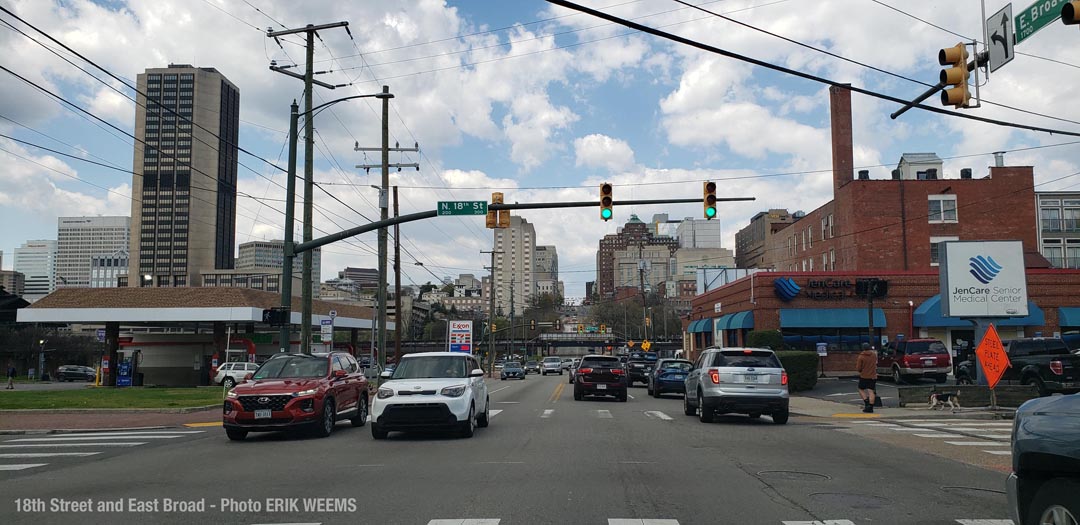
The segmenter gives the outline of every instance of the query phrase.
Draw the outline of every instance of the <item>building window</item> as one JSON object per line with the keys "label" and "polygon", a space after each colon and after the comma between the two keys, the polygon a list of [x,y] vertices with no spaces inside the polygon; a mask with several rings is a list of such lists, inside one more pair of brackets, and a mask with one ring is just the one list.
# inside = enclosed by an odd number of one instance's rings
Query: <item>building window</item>
{"label": "building window", "polygon": [[821,266],[823,271],[827,271],[829,270],[828,259],[828,254],[824,253],[822,255],[822,262]]}
{"label": "building window", "polygon": [[940,237],[930,237],[930,262],[931,266],[938,266],[940,263],[940,243],[942,242],[959,240],[959,238],[955,236],[944,236]]}
{"label": "building window", "polygon": [[835,254],[835,250],[830,248],[829,253],[829,268],[834,271],[836,270],[835,265],[836,259]]}
{"label": "building window", "polygon": [[806,233],[807,243],[808,247],[812,247],[813,235],[813,233],[812,226],[808,226],[807,229]]}
{"label": "building window", "polygon": [[954,223],[958,222],[957,213],[957,204],[955,195],[928,195],[929,209],[928,218],[930,223]]}
{"label": "building window", "polygon": [[808,259],[808,267],[809,271],[814,271],[814,260],[812,257]]}
{"label": "building window", "polygon": [[1041,223],[1040,225],[1042,230],[1048,232],[1058,232],[1062,231],[1061,211],[1059,208],[1040,208],[1040,215]]}
{"label": "building window", "polygon": [[827,216],[827,223],[828,237],[831,238],[834,236],[834,217],[832,213]]}

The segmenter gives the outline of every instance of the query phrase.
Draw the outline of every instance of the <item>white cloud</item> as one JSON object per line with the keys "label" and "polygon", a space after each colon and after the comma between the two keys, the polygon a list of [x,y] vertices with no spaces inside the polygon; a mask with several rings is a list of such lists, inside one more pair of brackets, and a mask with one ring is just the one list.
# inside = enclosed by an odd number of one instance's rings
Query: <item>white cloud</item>
{"label": "white cloud", "polygon": [[599,134],[592,134],[574,140],[575,159],[575,165],[596,168],[604,168],[611,171],[624,170],[634,165],[634,152],[625,141]]}

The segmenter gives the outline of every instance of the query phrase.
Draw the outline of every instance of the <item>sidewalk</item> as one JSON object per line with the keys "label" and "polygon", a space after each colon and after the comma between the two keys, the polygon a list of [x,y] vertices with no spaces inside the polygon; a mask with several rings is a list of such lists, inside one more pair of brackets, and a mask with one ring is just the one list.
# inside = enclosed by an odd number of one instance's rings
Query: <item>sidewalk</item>
{"label": "sidewalk", "polygon": [[915,408],[876,408],[874,413],[862,413],[859,405],[846,403],[841,403],[813,398],[794,395],[790,397],[790,410],[792,414],[807,416],[829,418],[876,419],[930,418],[973,419],[1013,419],[1014,409],[1003,408],[995,412],[984,407],[964,408],[956,412],[948,410],[931,410],[925,407]]}
{"label": "sidewalk", "polygon": [[175,408],[172,413],[148,410],[132,411],[123,411],[114,409],[86,410],[81,412],[65,411],[5,411],[0,419],[0,434],[20,433],[24,431],[39,432],[43,431],[74,430],[126,429],[152,427],[178,427],[186,424],[216,422],[221,422],[221,408],[216,407],[185,413],[177,413]]}

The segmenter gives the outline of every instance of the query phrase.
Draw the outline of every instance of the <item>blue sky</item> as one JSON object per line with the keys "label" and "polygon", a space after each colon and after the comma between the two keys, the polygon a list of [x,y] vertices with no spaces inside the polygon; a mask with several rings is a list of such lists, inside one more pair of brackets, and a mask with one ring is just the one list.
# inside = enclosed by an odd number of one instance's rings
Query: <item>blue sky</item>
{"label": "blue sky", "polygon": [[[702,180],[718,180],[723,196],[756,197],[756,202],[725,205],[720,209],[726,248],[755,212],[775,207],[809,211],[831,199],[828,98],[826,86],[683,46],[537,1],[293,2],[257,0],[61,2],[0,0],[4,6],[124,79],[171,62],[216,67],[241,89],[241,146],[282,167],[288,103],[301,94],[300,82],[267,70],[269,60],[296,64],[304,54],[295,37],[279,46],[262,33],[265,28],[349,20],[354,41],[343,30],[325,30],[315,52],[317,69],[333,69],[320,80],[354,85],[334,91],[317,90],[317,101],[378,91],[384,83],[392,90],[391,138],[407,146],[418,141],[423,153],[393,159],[421,164],[420,171],[393,173],[392,183],[401,186],[402,214],[432,208],[438,200],[487,200],[495,190],[518,202],[595,199],[599,182],[612,181],[616,198],[698,197]],[[843,0],[825,2],[700,0],[695,3],[744,23],[917,81],[935,82],[937,50],[961,39],[947,31],[982,40],[978,9],[970,2]],[[131,176],[0,138],[0,247],[10,269],[13,249],[27,239],[55,238],[58,215],[129,215]],[[946,159],[945,177],[955,177],[962,166],[984,174],[994,152],[1058,144],[1077,140],[912,111],[895,121],[888,118],[896,105],[854,94],[855,164],[884,179],[904,152],[934,151]],[[591,7],[761,60],[900,97],[913,98],[924,86],[804,48],[668,0],[588,1]],[[981,89],[987,103],[968,114],[1079,132],[1080,116],[1072,86],[1080,85],[1080,62],[1073,53],[1080,33],[1057,22],[1016,46],[1021,55],[997,72]],[[372,99],[339,104],[317,117],[316,179],[350,208],[316,193],[316,227],[331,232],[377,216],[376,175],[352,167],[378,160],[353,151],[352,144],[378,145],[378,107]],[[75,114],[4,72],[0,72],[0,134],[129,170],[132,162],[131,140]],[[700,206],[615,207],[615,220],[604,224],[595,209],[522,212],[536,226],[540,243],[557,245],[568,296],[583,296],[585,282],[594,279],[596,241],[636,213],[646,220],[655,213],[699,217]],[[403,226],[405,283],[467,273],[480,275],[492,237],[479,218],[442,218]],[[133,129],[134,104],[6,26],[0,25],[0,44],[8,51],[2,64],[123,129]],[[1007,164],[1035,166],[1037,190],[1080,188],[1080,146],[1070,145],[1009,152]],[[241,197],[237,241],[280,238],[282,217],[273,201]],[[263,160],[241,155],[239,190],[256,198],[282,199],[283,175]],[[374,233],[325,248],[324,279],[344,266],[374,266]],[[128,90],[74,57],[73,61],[130,95]],[[4,14],[2,19],[31,34],[30,29]],[[1005,3],[987,0],[988,14]]]}

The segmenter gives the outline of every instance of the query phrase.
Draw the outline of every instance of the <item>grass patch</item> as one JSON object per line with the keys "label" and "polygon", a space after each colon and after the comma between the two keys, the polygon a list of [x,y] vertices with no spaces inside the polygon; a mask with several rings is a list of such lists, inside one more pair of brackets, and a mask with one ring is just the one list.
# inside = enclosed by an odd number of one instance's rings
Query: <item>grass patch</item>
{"label": "grass patch", "polygon": [[221,388],[147,388],[141,387],[107,388],[102,387],[73,390],[47,391],[14,391],[0,392],[0,409],[67,409],[90,408],[181,408],[211,405],[219,403],[223,400],[223,393]]}

